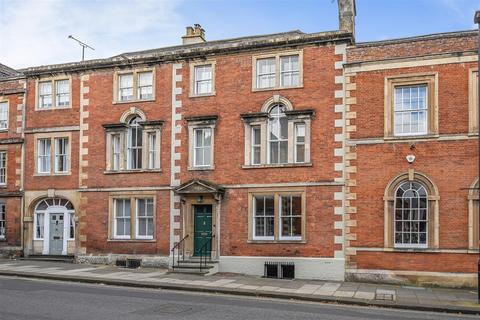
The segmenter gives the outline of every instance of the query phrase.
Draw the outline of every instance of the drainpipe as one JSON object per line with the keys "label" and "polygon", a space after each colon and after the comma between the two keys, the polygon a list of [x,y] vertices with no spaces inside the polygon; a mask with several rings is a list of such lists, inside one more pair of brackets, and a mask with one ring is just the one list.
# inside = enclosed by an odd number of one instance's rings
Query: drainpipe
{"label": "drainpipe", "polygon": [[23,140],[21,148],[21,168],[20,191],[24,193],[21,198],[21,241],[21,246],[24,256],[25,254],[25,224],[24,220],[25,212],[25,197],[24,182],[25,176],[24,172],[25,168],[25,134],[26,116],[26,112],[28,92],[28,86],[27,77],[25,77],[25,89],[23,101],[21,129],[21,137]]}

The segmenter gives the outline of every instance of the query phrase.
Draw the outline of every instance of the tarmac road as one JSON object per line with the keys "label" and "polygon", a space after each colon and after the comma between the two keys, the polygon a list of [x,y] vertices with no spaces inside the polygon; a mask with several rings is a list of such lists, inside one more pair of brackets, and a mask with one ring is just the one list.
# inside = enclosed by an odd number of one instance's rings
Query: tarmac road
{"label": "tarmac road", "polygon": [[106,320],[164,319],[174,320],[179,319],[205,320],[270,319],[280,320],[305,319],[322,319],[343,320],[380,319],[396,320],[429,319],[439,320],[450,319],[478,319],[478,317],[391,309],[374,308],[329,304],[312,303],[219,295],[178,292],[174,291],[128,288],[89,284],[84,284],[0,277],[0,319],[15,320],[79,319],[83,320],[98,319]]}

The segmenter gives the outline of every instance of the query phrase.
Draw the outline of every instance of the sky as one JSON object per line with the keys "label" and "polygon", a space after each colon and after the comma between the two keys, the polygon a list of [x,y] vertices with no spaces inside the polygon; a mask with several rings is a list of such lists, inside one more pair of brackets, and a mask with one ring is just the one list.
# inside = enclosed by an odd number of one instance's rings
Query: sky
{"label": "sky", "polygon": [[[81,60],[81,47],[67,36],[72,35],[92,46],[95,50],[86,50],[86,59],[104,58],[126,52],[149,49],[180,44],[186,26],[198,23],[205,29],[207,41],[260,34],[276,33],[298,29],[308,33],[338,29],[338,14],[336,0],[59,0],[0,0],[0,63],[16,68],[77,61]],[[480,0],[356,0],[357,15],[356,22],[356,42],[372,41],[434,33],[475,29],[473,18],[475,10],[480,10]]]}

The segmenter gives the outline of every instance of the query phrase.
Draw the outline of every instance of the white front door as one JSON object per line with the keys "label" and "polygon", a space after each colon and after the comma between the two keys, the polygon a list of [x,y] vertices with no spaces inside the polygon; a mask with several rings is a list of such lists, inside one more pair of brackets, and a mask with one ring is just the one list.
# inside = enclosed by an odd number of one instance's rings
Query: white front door
{"label": "white front door", "polygon": [[49,255],[63,255],[63,250],[64,228],[65,222],[64,217],[64,213],[52,212],[50,215],[49,238]]}

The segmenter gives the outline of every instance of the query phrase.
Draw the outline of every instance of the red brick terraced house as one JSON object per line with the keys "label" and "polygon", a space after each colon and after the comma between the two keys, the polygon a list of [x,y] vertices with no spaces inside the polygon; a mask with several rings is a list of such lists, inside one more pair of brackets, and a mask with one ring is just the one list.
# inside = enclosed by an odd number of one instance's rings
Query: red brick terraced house
{"label": "red brick terraced house", "polygon": [[[373,281],[461,286],[475,286],[476,263],[479,251],[478,157],[476,32],[466,31],[354,44],[355,1],[339,0],[339,30],[307,34],[297,31],[206,42],[204,30],[198,25],[188,27],[178,46],[121,54],[110,58],[28,68],[17,72],[0,64],[0,254],[9,256],[21,254],[31,257],[73,257],[77,262],[123,264],[129,259],[143,266],[167,266],[176,271],[230,272],[261,276],[266,272],[298,278]],[[208,261],[202,271],[198,267],[205,256]]]}
{"label": "red brick terraced house", "polygon": [[345,152],[347,177],[346,199],[346,278],[354,280],[405,282],[459,286],[476,286],[476,261],[479,255],[478,170],[478,72],[477,65],[478,31],[466,31],[357,44],[347,50],[346,79],[346,129],[348,133]]}
{"label": "red brick terraced house", "polygon": [[23,233],[22,226],[23,200],[23,164],[24,150],[23,137],[25,94],[25,81],[22,74],[4,65],[0,64],[0,256],[13,257],[21,255],[23,246],[22,237]]}
{"label": "red brick terraced house", "polygon": [[73,256],[79,262],[116,263],[127,258],[138,259],[143,266],[172,265],[180,255],[184,261],[175,270],[189,270],[203,256],[209,256],[208,272],[235,272],[263,276],[266,262],[294,264],[296,278],[344,280],[344,152],[344,83],[343,70],[347,46],[353,44],[354,1],[342,0],[339,4],[340,30],[307,34],[299,31],[206,42],[204,30],[198,25],[188,27],[181,46],[126,53],[105,59],[28,68],[22,71],[26,80],[24,183],[24,254],[30,256]]}

